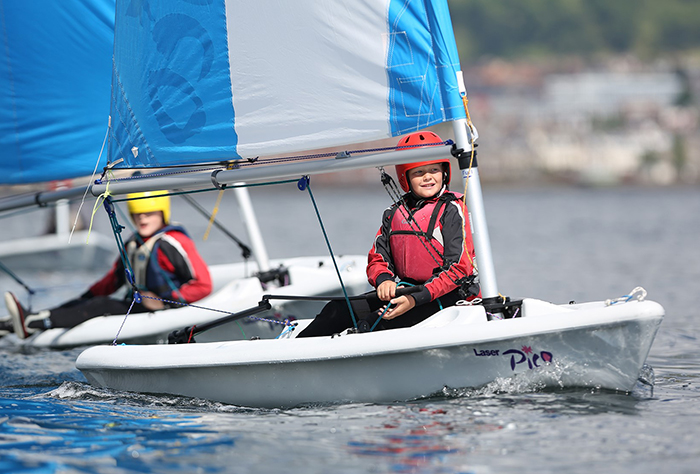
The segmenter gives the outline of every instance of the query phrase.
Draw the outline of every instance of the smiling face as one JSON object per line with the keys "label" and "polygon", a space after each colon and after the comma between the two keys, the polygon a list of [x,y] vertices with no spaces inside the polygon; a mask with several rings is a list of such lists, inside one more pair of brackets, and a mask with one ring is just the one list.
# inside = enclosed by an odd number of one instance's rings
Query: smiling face
{"label": "smiling face", "polygon": [[426,165],[411,169],[407,173],[409,184],[412,191],[415,195],[423,199],[432,197],[442,189],[443,183],[443,167],[441,163]]}
{"label": "smiling face", "polygon": [[138,234],[144,239],[153,235],[164,226],[163,211],[154,211],[152,212],[144,212],[131,215],[136,227]]}

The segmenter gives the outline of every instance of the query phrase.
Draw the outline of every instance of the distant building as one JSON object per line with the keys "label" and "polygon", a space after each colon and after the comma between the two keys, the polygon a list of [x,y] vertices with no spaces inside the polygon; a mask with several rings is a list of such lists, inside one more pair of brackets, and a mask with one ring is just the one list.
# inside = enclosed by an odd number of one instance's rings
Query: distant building
{"label": "distant building", "polygon": [[545,113],[564,119],[568,116],[599,116],[614,115],[625,109],[651,108],[658,109],[672,105],[683,91],[683,84],[678,75],[673,73],[626,73],[604,72],[588,72],[576,74],[552,74],[545,77],[543,85],[541,103]]}

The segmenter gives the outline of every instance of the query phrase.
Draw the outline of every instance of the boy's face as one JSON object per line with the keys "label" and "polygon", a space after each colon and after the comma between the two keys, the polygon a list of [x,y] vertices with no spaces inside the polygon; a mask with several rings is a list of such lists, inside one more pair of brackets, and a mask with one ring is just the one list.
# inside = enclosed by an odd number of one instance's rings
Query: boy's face
{"label": "boy's face", "polygon": [[138,234],[143,238],[148,238],[154,234],[164,226],[164,220],[162,211],[154,211],[152,212],[147,212],[135,214],[132,214],[132,218],[136,226]]}
{"label": "boy's face", "polygon": [[422,166],[412,169],[407,172],[410,187],[414,194],[421,198],[429,198],[435,195],[442,189],[443,181],[443,167],[441,163],[436,163]]}

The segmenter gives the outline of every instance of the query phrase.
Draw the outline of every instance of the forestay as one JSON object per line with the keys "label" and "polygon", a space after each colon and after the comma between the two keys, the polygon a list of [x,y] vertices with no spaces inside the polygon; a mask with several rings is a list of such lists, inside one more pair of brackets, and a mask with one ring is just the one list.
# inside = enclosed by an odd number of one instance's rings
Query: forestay
{"label": "forestay", "polygon": [[460,68],[446,0],[298,0],[290,3],[268,0],[192,0],[177,2],[166,0],[117,0],[112,100],[110,154],[112,162],[122,157],[130,167],[150,167],[220,161],[343,145],[404,134],[443,122],[466,117],[458,87],[457,72]]}

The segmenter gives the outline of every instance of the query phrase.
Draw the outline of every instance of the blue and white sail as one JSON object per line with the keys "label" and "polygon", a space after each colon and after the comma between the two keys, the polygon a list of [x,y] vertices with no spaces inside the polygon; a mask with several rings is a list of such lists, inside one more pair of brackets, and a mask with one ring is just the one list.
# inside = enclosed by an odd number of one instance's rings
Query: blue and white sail
{"label": "blue and white sail", "polygon": [[90,175],[95,167],[107,129],[109,117],[115,0],[86,0],[34,1],[0,0],[0,139],[0,184],[32,183]]}
{"label": "blue and white sail", "polygon": [[465,112],[458,88],[459,61],[446,0],[298,0],[291,2],[268,0],[117,0],[110,140],[110,161],[124,158],[127,167],[150,167],[212,162],[336,146],[401,135],[442,122],[464,118]]}

